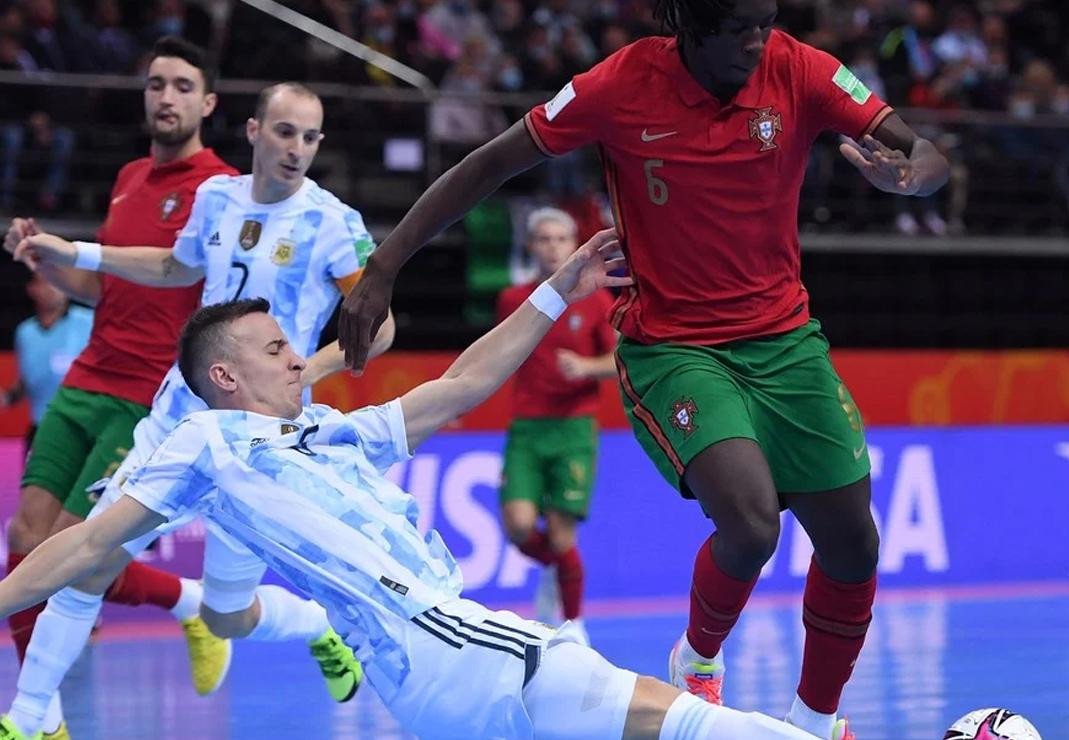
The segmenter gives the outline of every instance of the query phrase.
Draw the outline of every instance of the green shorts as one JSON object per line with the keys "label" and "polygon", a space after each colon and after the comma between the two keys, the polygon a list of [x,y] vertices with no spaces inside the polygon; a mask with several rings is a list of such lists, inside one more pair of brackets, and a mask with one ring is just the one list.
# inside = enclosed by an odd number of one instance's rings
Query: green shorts
{"label": "green shorts", "polygon": [[568,418],[523,418],[514,420],[509,428],[504,458],[500,499],[502,503],[514,500],[530,500],[541,513],[549,509],[568,514],[580,520],[586,519],[591,497],[597,450],[597,427],[594,419],[588,415]]}
{"label": "green shorts", "polygon": [[862,479],[870,470],[862,419],[846,387],[834,369],[828,354],[829,345],[815,319],[805,325],[778,335],[709,346],[670,344],[643,345],[624,338],[618,344],[617,355],[624,404],[636,437],[663,476],[687,498],[693,498],[681,480],[687,465],[697,454],[712,444],[731,438],[748,438],[757,442],[766,457],[778,493],[818,492],[838,488]]}
{"label": "green shorts", "polygon": [[117,469],[132,445],[134,426],[150,412],[148,407],[108,395],[62,386],[53,398],[39,424],[33,439],[22,480],[22,486],[34,485],[45,489],[61,501],[64,509],[79,517],[86,517],[95,503],[85,490],[91,483],[111,475]]}

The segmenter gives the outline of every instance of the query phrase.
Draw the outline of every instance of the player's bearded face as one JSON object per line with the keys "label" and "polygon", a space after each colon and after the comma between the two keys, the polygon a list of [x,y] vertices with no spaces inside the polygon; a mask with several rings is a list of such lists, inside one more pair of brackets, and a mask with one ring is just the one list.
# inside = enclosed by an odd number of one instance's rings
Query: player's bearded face
{"label": "player's bearded face", "polygon": [[205,92],[202,71],[184,60],[172,57],[157,57],[150,66],[145,88],[145,101],[146,119],[152,140],[159,144],[171,146],[183,144],[199,133],[202,119],[214,109],[215,95]]}

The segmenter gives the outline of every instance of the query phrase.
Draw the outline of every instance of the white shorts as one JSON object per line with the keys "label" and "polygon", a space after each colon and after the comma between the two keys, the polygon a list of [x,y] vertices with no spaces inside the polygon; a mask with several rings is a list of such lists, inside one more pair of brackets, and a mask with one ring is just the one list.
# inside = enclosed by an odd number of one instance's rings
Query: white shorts
{"label": "white shorts", "polygon": [[456,598],[413,618],[405,635],[410,671],[398,688],[378,670],[373,659],[364,666],[369,680],[400,724],[424,740],[442,740],[479,738],[603,740],[621,738],[636,679],[635,673],[614,667],[594,650],[571,641],[565,628],[559,632],[506,611],[492,612],[476,602]]}

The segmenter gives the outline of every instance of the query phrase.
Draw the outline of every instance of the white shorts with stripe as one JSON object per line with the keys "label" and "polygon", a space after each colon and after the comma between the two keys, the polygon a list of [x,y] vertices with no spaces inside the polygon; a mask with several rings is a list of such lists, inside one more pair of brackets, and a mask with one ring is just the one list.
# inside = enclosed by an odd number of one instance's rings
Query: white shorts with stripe
{"label": "white shorts with stripe", "polygon": [[365,667],[368,678],[396,719],[423,740],[442,740],[484,738],[556,740],[564,738],[610,740],[621,737],[636,678],[635,674],[613,666],[596,652],[571,640],[567,627],[557,631],[507,611],[494,612],[473,601],[456,598],[412,618],[406,639],[411,671],[397,688],[377,670],[373,658]]}

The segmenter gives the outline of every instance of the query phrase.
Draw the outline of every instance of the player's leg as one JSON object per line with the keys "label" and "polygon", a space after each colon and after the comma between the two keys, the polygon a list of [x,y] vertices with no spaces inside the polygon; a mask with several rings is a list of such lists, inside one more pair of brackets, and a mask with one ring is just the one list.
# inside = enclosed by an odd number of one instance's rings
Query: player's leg
{"label": "player's leg", "polygon": [[502,470],[502,478],[499,496],[502,513],[503,525],[510,540],[521,552],[544,565],[551,565],[554,559],[546,534],[537,527],[546,484],[536,448],[540,430],[537,420],[517,419],[512,422],[508,432]]}
{"label": "player's leg", "polygon": [[63,679],[86,645],[101,609],[104,591],[130,561],[131,556],[120,547],[97,566],[93,574],[53,595],[37,619],[18,678],[16,695],[9,711],[10,721],[28,737],[39,731],[55,732],[62,723],[62,711],[58,705],[58,689]]}
{"label": "player's leg", "polygon": [[555,559],[564,619],[576,621],[577,627],[586,635],[580,619],[584,580],[583,564],[578,545],[578,523],[586,518],[590,504],[597,451],[597,429],[593,418],[587,416],[558,420],[544,436],[546,444],[551,446],[546,452],[547,493],[545,507],[547,534]]}
{"label": "player's leg", "polygon": [[670,662],[671,682],[718,704],[724,667],[720,649],[746,603],[762,567],[776,547],[779,533],[779,505],[769,469],[756,437],[737,369],[732,367],[732,351],[677,345],[639,345],[624,339],[617,350],[617,361],[623,398],[637,439],[664,477],[687,498],[697,498],[716,526],[716,533],[699,546],[694,565],[689,626],[673,650]]}
{"label": "player's leg", "polygon": [[[39,544],[46,539],[61,509],[63,500],[74,485],[92,445],[92,440],[81,420],[86,393],[61,387],[53,399],[40,423],[27,459],[17,508],[8,530],[9,550],[7,565],[9,573]],[[11,615],[8,621],[20,661],[24,655],[37,616],[44,608],[43,604]]]}
{"label": "player's leg", "polygon": [[815,553],[808,572],[803,600],[803,621],[806,634],[801,675],[796,698],[788,716],[789,721],[823,737],[830,737],[836,722],[844,723],[836,717],[841,694],[864,644],[876,591],[876,567],[878,555],[878,536],[870,509],[870,479],[867,475],[861,480],[835,490],[812,494],[790,494],[785,497],[791,509],[812,540]]}
{"label": "player's leg", "polygon": [[776,356],[790,360],[774,372],[768,372],[753,409],[781,497],[814,543],[815,555],[807,578],[803,616],[806,638],[798,695],[787,719],[822,737],[832,737],[840,695],[863,645],[875,596],[878,537],[871,513],[869,467],[864,431],[858,409],[829,361],[828,346],[815,321],[764,346],[783,344]]}
{"label": "player's leg", "polygon": [[204,594],[201,612],[204,622],[213,633],[221,637],[259,641],[278,641],[301,640],[307,644],[323,675],[331,696],[340,703],[353,697],[362,680],[364,671],[349,649],[330,626],[326,612],[318,603],[305,599],[279,586],[260,584],[267,567],[261,559],[209,521],[207,525],[204,560]]}
{"label": "player's leg", "polygon": [[775,740],[782,739],[813,740],[813,736],[787,724],[757,713],[746,713],[709,703],[653,678],[641,676],[614,666],[590,648],[569,642],[551,642],[543,654],[539,668],[523,692],[524,703],[532,722],[535,740],[577,740],[615,738],[630,740]]}

